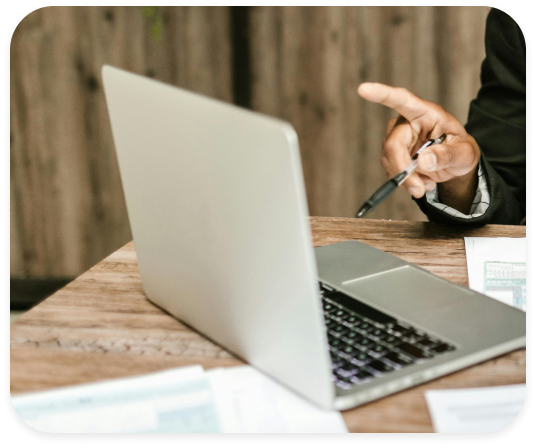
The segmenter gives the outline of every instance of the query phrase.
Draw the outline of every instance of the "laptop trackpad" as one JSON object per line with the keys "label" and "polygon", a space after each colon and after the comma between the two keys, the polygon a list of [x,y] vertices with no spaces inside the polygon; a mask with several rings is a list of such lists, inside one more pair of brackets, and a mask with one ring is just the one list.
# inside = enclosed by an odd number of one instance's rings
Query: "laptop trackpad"
{"label": "laptop trackpad", "polygon": [[438,325],[443,326],[446,317],[451,317],[467,308],[459,305],[475,293],[467,289],[453,284],[411,266],[405,266],[390,271],[348,281],[342,283],[341,289],[361,298],[365,302],[388,314],[416,324]]}

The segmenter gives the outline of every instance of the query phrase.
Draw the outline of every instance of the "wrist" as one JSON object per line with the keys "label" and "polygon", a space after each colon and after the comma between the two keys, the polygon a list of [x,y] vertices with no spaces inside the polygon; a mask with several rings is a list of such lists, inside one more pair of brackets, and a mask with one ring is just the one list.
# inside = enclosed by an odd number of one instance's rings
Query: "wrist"
{"label": "wrist", "polygon": [[445,182],[438,184],[438,194],[440,202],[457,210],[465,214],[469,214],[476,192],[478,184],[478,161],[471,171],[464,175],[455,177]]}

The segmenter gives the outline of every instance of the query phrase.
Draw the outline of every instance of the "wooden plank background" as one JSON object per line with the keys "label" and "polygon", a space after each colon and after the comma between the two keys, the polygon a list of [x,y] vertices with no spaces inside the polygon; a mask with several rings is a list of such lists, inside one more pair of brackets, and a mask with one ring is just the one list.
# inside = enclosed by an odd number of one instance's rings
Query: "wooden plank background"
{"label": "wooden plank background", "polygon": [[[11,43],[11,276],[53,277],[76,276],[128,241],[131,237],[101,83],[100,68],[105,62],[227,101],[233,102],[231,9],[227,7],[163,7],[146,11],[133,7],[49,7],[31,13],[18,26]],[[391,113],[383,107],[366,103],[355,94],[358,83],[369,80],[406,87],[423,97],[441,104],[463,122],[466,118],[469,102],[478,91],[480,65],[484,56],[484,26],[489,7],[254,7],[249,10],[250,84],[252,109],[291,121],[299,134],[310,214],[330,216],[352,216],[358,206],[385,179],[379,161],[384,130]],[[403,191],[370,215],[374,219],[424,220],[422,214]]]}
{"label": "wooden plank background", "polygon": [[162,21],[162,34],[159,41],[152,30],[156,19],[144,17],[139,7],[51,7],[33,12],[21,22],[13,36],[11,52],[11,274],[38,276],[76,276],[131,239],[130,231],[105,102],[100,73],[101,66],[107,63],[228,101],[232,101],[229,29],[229,10],[225,7],[201,7],[159,8],[158,13]]}

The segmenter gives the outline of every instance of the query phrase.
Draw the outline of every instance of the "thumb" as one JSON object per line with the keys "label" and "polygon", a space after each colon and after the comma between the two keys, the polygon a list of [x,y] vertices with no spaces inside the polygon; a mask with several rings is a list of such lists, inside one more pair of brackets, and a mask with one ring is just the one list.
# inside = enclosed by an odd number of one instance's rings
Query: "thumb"
{"label": "thumb", "polygon": [[467,174],[474,168],[480,158],[480,151],[476,143],[472,144],[471,140],[462,141],[456,140],[449,144],[440,144],[432,146],[424,150],[422,154],[418,157],[418,166],[420,171],[424,173],[428,172],[430,173],[445,170],[451,175],[460,176]]}
{"label": "thumb", "polygon": [[418,165],[420,170],[426,172],[434,172],[442,170],[452,166],[452,165],[456,163],[455,149],[451,146],[442,144],[426,149],[418,158]]}

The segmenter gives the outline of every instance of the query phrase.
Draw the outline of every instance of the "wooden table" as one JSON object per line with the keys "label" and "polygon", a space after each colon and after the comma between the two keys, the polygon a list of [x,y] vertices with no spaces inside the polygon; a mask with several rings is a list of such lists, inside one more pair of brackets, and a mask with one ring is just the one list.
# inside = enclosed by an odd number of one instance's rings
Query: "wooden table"
{"label": "wooden table", "polygon": [[[239,365],[241,361],[188,328],[149,302],[143,293],[133,243],[120,249],[24,315],[11,326],[11,393],[31,391],[151,372],[167,368],[200,363],[205,368]],[[448,228],[425,222],[400,222],[312,217],[311,221],[315,247],[346,240],[358,240],[426,268],[435,274],[459,284],[467,285],[467,273],[463,236],[498,237],[525,237],[525,227],[491,225],[477,229]],[[432,428],[423,393],[428,389],[476,387],[522,383],[526,382],[525,353],[523,349],[343,413],[349,430],[355,432],[430,432]]]}

